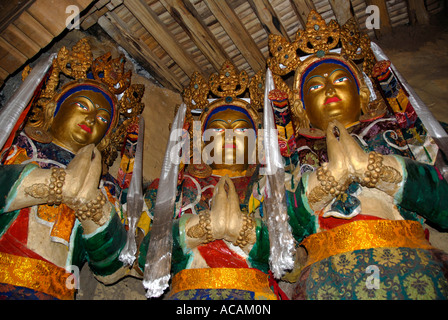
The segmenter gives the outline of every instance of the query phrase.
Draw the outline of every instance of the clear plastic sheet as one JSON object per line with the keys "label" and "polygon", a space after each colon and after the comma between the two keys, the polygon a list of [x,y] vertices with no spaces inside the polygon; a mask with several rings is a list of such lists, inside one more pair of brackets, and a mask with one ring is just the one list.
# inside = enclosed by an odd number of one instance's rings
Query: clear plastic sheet
{"label": "clear plastic sheet", "polygon": [[52,64],[53,60],[58,54],[54,53],[43,59],[32,69],[30,73],[21,85],[0,111],[0,150],[3,148],[20,116],[25,109],[33,95],[37,87],[41,82],[46,73]]}
{"label": "clear plastic sheet", "polygon": [[[171,152],[178,142],[170,139],[168,142],[162,167],[161,173],[154,211],[154,218],[150,238],[150,242],[147,253],[144,274],[143,285],[147,291],[146,298],[160,297],[169,285],[171,265],[172,237],[172,220],[177,189],[178,173],[179,167],[171,157]],[[186,113],[186,105],[182,103],[173,122],[171,130],[170,137],[175,130],[182,130],[184,120]]]}
{"label": "clear plastic sheet", "polygon": [[138,139],[137,143],[132,176],[127,197],[127,216],[129,229],[127,233],[127,242],[120,254],[119,260],[128,265],[132,265],[136,258],[137,247],[135,237],[136,225],[141,215],[143,206],[142,174],[143,174],[142,166],[143,158],[143,148],[145,124],[143,117],[139,115]]}
{"label": "clear plastic sheet", "polygon": [[264,211],[267,217],[267,224],[269,233],[270,245],[270,266],[275,278],[279,279],[289,270],[293,268],[294,262],[294,240],[289,223],[289,218],[287,212],[286,198],[285,176],[283,160],[280,151],[277,132],[271,102],[268,97],[270,91],[275,89],[273,78],[269,67],[266,73],[266,78],[264,98],[263,133],[263,142],[265,158],[265,168],[259,172],[266,175],[266,196],[264,202]]}

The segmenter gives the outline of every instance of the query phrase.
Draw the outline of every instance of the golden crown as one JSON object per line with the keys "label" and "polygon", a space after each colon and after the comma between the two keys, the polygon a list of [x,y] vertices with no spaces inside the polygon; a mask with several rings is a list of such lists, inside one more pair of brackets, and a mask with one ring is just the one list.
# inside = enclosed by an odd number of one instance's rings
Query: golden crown
{"label": "golden crown", "polygon": [[[47,108],[51,108],[51,101],[57,98],[61,74],[74,79],[63,87],[88,80],[88,75],[90,70],[94,79],[106,90],[114,95],[123,94],[116,107],[118,115],[117,126],[104,139],[108,142],[100,145],[104,162],[109,166],[113,164],[123,143],[130,125],[136,122],[136,117],[143,111],[144,105],[141,101],[144,94],[145,88],[143,84],[131,84],[132,71],[125,71],[125,59],[122,54],[117,59],[112,59],[110,51],[94,60],[87,38],[82,38],[70,50],[63,46],[58,52],[57,57],[53,61],[52,66],[48,73],[48,78],[36,102],[31,109],[26,126],[27,133],[32,134],[37,132],[41,135],[34,136],[38,141],[45,142],[52,141],[44,135],[49,123]],[[25,68],[22,78],[26,77],[29,72],[30,68]]]}
{"label": "golden crown", "polygon": [[304,30],[298,30],[294,41],[290,42],[280,35],[269,35],[269,40],[268,42],[271,55],[267,62],[269,67],[274,74],[281,76],[285,75],[297,69],[300,65],[304,63],[299,57],[312,54],[322,57],[333,49],[341,47],[341,55],[345,58],[354,62],[362,62],[362,71],[370,77],[374,65],[376,61],[373,53],[370,47],[370,39],[367,34],[360,32],[354,17],[347,21],[342,27],[333,19],[327,24],[323,18],[313,9],[308,16],[307,23]]}

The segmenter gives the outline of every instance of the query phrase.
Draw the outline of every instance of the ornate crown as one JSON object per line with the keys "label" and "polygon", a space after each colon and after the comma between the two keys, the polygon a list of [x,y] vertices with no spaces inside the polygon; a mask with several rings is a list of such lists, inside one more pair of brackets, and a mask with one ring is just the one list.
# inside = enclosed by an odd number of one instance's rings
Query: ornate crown
{"label": "ornate crown", "polygon": [[[303,128],[309,127],[308,121],[300,104],[297,90],[290,89],[286,84],[282,77],[294,71],[301,70],[314,58],[322,58],[334,49],[341,48],[340,56],[344,59],[357,66],[367,77],[371,78],[373,70],[376,60],[370,46],[371,41],[367,34],[360,32],[357,24],[354,18],[349,19],[342,27],[336,21],[332,20],[327,24],[323,18],[313,9],[308,16],[307,23],[304,30],[298,30],[294,41],[290,42],[280,35],[269,35],[269,39],[268,43],[271,56],[267,62],[268,66],[272,72],[276,88],[281,90],[288,94],[288,98],[296,124]],[[381,112],[386,105],[372,101],[372,108],[370,108],[370,113]],[[359,81],[364,82],[362,75]],[[310,55],[312,56],[307,58],[304,57]]]}
{"label": "ornate crown", "polygon": [[269,35],[269,48],[272,56],[268,60],[268,65],[272,72],[278,75],[285,75],[292,71],[296,70],[300,65],[304,63],[299,57],[312,54],[322,57],[333,49],[340,47],[342,56],[349,60],[356,62],[362,61],[362,69],[370,77],[374,65],[376,61],[370,46],[370,39],[367,34],[361,33],[354,18],[347,21],[342,27],[333,19],[327,24],[323,18],[313,9],[309,14],[305,30],[298,30],[294,41],[290,42],[280,35]]}
{"label": "ornate crown", "polygon": [[[234,65],[229,61],[225,61],[218,73],[213,74],[209,77],[209,81],[206,81],[203,76],[196,72],[191,76],[191,80],[188,86],[184,88],[183,94],[183,100],[190,112],[194,110],[207,112],[210,105],[208,98],[209,96],[216,96],[226,103],[230,103],[239,97],[244,96],[249,86],[250,104],[248,108],[257,110],[260,101],[263,101],[260,97],[263,93],[260,88],[261,81],[265,79],[258,74],[250,79],[245,71],[238,72]],[[264,83],[261,84],[264,88]]]}
{"label": "ornate crown", "polygon": [[[144,105],[141,101],[145,88],[143,84],[131,84],[131,71],[124,71],[125,57],[121,55],[113,60],[109,52],[94,60],[87,38],[83,38],[69,50],[65,46],[60,49],[57,56],[53,61],[52,66],[48,73],[48,77],[43,89],[29,114],[25,129],[33,139],[43,142],[52,141],[45,134],[50,122],[48,113],[58,96],[58,89],[61,73],[74,80],[65,84],[61,90],[67,86],[85,82],[96,81],[100,87],[114,95],[123,94],[116,107],[119,115],[114,128],[104,137],[105,143],[101,143],[98,147],[102,153],[104,162],[109,166],[114,162],[126,136],[129,126],[136,122],[136,117],[142,112]],[[24,78],[28,73],[30,68],[25,68]],[[87,79],[93,77],[94,80]]]}

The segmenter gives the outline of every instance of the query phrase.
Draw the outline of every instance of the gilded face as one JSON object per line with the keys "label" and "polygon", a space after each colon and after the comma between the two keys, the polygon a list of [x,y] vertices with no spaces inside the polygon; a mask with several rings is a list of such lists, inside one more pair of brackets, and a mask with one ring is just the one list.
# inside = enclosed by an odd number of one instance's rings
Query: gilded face
{"label": "gilded face", "polygon": [[303,101],[306,112],[311,124],[315,127],[325,131],[330,120],[337,120],[346,126],[358,121],[361,114],[361,102],[359,90],[356,81],[352,75],[344,66],[333,63],[323,63],[310,72],[303,81]]}
{"label": "gilded face", "polygon": [[51,126],[50,131],[53,137],[53,142],[75,153],[81,148],[92,143],[96,145],[102,140],[110,124],[112,117],[112,107],[106,98],[100,92],[86,91],[78,91],[69,96],[60,106]]}
{"label": "gilded face", "polygon": [[[249,162],[249,142],[251,135],[255,139],[255,129],[250,118],[245,113],[232,109],[226,109],[212,115],[208,120],[205,130],[210,130],[214,137],[212,141],[206,143],[206,147],[213,142],[213,156],[214,162],[210,164],[212,169],[229,169],[239,171],[247,169]],[[226,134],[226,130],[232,130]]]}

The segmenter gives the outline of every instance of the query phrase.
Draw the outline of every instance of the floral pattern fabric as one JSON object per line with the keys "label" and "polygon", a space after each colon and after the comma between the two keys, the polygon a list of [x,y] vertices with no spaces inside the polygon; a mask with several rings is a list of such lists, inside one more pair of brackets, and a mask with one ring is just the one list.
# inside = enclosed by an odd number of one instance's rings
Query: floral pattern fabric
{"label": "floral pattern fabric", "polygon": [[[373,248],[343,253],[329,257],[311,265],[303,270],[293,299],[324,300],[426,300],[448,299],[448,283],[446,278],[448,255],[442,251],[434,249],[430,250],[406,248]],[[378,280],[375,286],[375,276]]]}

